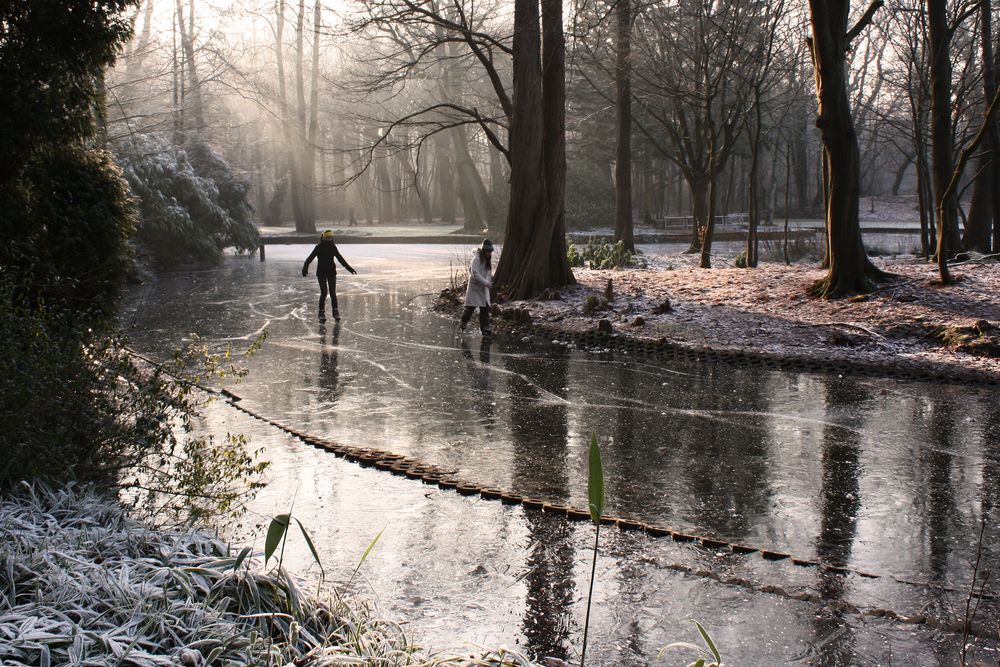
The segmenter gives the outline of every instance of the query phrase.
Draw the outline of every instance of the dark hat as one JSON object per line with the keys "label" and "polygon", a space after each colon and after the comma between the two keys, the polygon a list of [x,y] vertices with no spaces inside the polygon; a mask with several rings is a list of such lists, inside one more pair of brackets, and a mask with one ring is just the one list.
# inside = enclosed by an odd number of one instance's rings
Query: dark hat
{"label": "dark hat", "polygon": [[481,250],[485,252],[492,252],[494,249],[493,243],[489,239],[485,239],[482,243]]}

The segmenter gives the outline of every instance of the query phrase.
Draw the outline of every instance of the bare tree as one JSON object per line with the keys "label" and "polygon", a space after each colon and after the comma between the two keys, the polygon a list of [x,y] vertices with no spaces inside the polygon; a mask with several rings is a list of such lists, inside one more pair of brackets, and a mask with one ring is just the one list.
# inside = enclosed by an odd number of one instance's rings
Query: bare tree
{"label": "bare tree", "polygon": [[[745,120],[748,95],[750,90],[748,68],[757,66],[750,61],[752,32],[745,27],[760,17],[755,14],[764,3],[741,1],[699,2],[652,7],[637,17],[633,40],[633,76],[634,100],[644,121],[639,126],[650,142],[659,148],[661,155],[677,165],[689,187],[693,211],[691,252],[701,250],[701,266],[711,267],[711,247],[716,214],[716,195],[718,180],[736,145]],[[666,135],[667,145],[652,131],[654,126]]]}
{"label": "bare tree", "polygon": [[188,78],[188,87],[186,92],[191,98],[190,109],[193,117],[190,122],[183,122],[182,131],[186,137],[189,133],[197,133],[205,127],[204,106],[201,93],[201,82],[198,76],[194,45],[193,29],[194,23],[194,0],[190,0],[189,9],[189,22],[185,26],[183,0],[175,0],[176,12],[176,24],[184,55],[183,66]]}
{"label": "bare tree", "polygon": [[[465,210],[465,228],[477,231],[494,216],[480,169],[485,170],[485,161],[472,156],[468,147],[483,137],[505,154],[504,136],[509,118],[509,96],[502,82],[504,63],[510,49],[501,38],[491,34],[486,25],[492,22],[491,6],[460,2],[440,6],[436,0],[366,0],[363,13],[350,24],[351,34],[366,36],[366,47],[349,86],[360,108],[365,108],[364,122],[384,128],[373,144],[363,147],[369,158],[356,168],[365,170],[377,154],[414,150],[420,152],[425,142],[434,139],[436,190],[443,219],[454,220],[453,203],[442,199],[457,193]],[[470,127],[476,131],[469,137]]]}
{"label": "bare tree", "polygon": [[898,121],[884,114],[883,119],[893,122],[909,143],[908,152],[913,155],[920,226],[921,250],[924,257],[929,258],[933,253],[936,226],[930,168],[929,120],[930,116],[929,57],[927,46],[926,14],[921,10],[922,0],[896,0],[883,31],[887,43],[892,47],[894,60],[901,64],[899,73],[890,72],[885,81],[905,99],[905,118]]}
{"label": "bare tree", "polygon": [[818,111],[816,123],[822,136],[825,172],[826,204],[825,209],[828,244],[826,260],[828,275],[811,288],[813,295],[833,297],[854,293],[870,292],[883,274],[868,260],[862,241],[859,218],[859,189],[860,167],[858,142],[854,127],[847,90],[847,53],[852,40],[866,27],[882,4],[882,0],[875,0],[854,27],[848,30],[850,0],[809,0],[812,35],[810,44],[817,91]]}
{"label": "bare tree", "polygon": [[[756,267],[758,263],[758,240],[760,176],[759,172],[760,154],[765,135],[778,123],[772,122],[765,127],[765,107],[783,107],[783,111],[787,113],[788,105],[794,98],[790,93],[795,89],[784,88],[778,85],[796,67],[796,60],[779,55],[778,33],[788,17],[784,0],[765,4],[766,10],[753,25],[759,36],[756,44],[752,45],[751,58],[759,65],[749,71],[750,94],[749,98],[752,110],[747,119],[749,132],[750,166],[747,191],[748,199],[748,228],[746,252],[746,267]],[[776,97],[780,95],[785,98],[783,105]]]}
{"label": "bare tree", "polygon": [[[511,171],[511,187],[504,247],[494,279],[501,292],[514,299],[533,296],[548,288],[565,286],[575,282],[566,257],[564,207],[565,179],[565,49],[563,33],[561,0],[542,0],[542,30],[539,29],[539,0],[515,0],[513,51],[513,88],[509,148]],[[543,54],[541,36],[545,37]]]}
{"label": "bare tree", "polygon": [[[418,144],[444,131],[452,137],[452,167],[458,175],[467,214],[483,217],[479,209],[486,206],[486,191],[476,167],[470,161],[462,133],[453,130],[472,125],[510,162],[510,194],[503,252],[497,267],[496,282],[499,290],[514,299],[529,296],[549,287],[573,283],[565,252],[564,192],[565,188],[565,63],[561,0],[544,0],[541,13],[538,0],[519,0],[515,5],[513,42],[510,46],[488,32],[482,18],[475,15],[476,5],[456,2],[444,12],[434,1],[403,0],[371,0],[365,17],[354,24],[355,31],[375,31],[389,48],[368,58],[369,63],[378,65],[359,89],[395,91],[416,79],[424,83],[433,72],[443,85],[425,87],[425,100],[415,102],[407,112],[388,121],[388,127],[370,146],[387,144],[401,126],[420,130],[412,140]],[[458,86],[447,78],[467,63],[476,63],[478,77],[488,83],[494,98],[478,98],[487,106],[483,110],[466,90],[462,96],[448,94]],[[510,55],[513,72],[513,93],[508,92],[503,82],[503,59]],[[442,52],[446,53],[451,68],[436,72]],[[442,48],[445,44],[460,44],[462,49]],[[541,34],[545,33],[543,57]]]}
{"label": "bare tree", "polygon": [[946,0],[926,0],[929,33],[931,86],[931,128],[932,170],[938,226],[937,249],[936,253],[941,280],[945,285],[951,282],[947,261],[962,249],[958,226],[958,193],[952,182],[954,171],[954,142],[951,111],[952,95],[952,67],[950,50],[953,28],[949,21]]}
{"label": "bare tree", "polygon": [[617,146],[615,168],[616,215],[614,237],[615,242],[621,241],[627,250],[634,252],[632,192],[631,119],[631,43],[632,23],[631,0],[617,0],[616,19],[617,35],[616,44],[617,48],[615,77],[617,88]]}
{"label": "bare tree", "polygon": [[[302,177],[301,182],[303,209],[307,229],[312,222],[312,229],[306,231],[315,231],[316,219],[315,194],[316,181],[315,172],[319,126],[319,115],[318,110],[320,34],[321,30],[321,5],[319,0],[315,0],[313,10],[313,32],[310,91],[310,100],[307,113],[304,96],[303,49],[303,19],[305,12],[304,0],[300,0],[297,34],[297,72],[296,76],[297,98],[300,106],[299,123],[304,132],[304,140],[302,144]],[[305,115],[309,116],[308,127],[306,130]]]}
{"label": "bare tree", "polygon": [[[987,253],[1000,251],[1000,246],[994,241],[1000,237],[1000,170],[995,166],[1000,158],[1000,139],[995,118],[987,117],[985,121],[987,129],[985,144],[979,155],[972,200],[966,223],[963,241],[967,249]],[[992,0],[979,0],[981,57],[984,110],[997,93],[996,64],[993,45]]]}
{"label": "bare tree", "polygon": [[296,148],[300,142],[300,134],[297,130],[294,119],[289,109],[284,62],[284,52],[285,0],[277,0],[276,7],[275,51],[278,88],[278,100],[280,119],[285,145],[285,154],[289,176],[293,214],[296,230],[306,232],[310,231],[315,232],[314,223],[311,229],[306,217],[302,199],[300,152]]}

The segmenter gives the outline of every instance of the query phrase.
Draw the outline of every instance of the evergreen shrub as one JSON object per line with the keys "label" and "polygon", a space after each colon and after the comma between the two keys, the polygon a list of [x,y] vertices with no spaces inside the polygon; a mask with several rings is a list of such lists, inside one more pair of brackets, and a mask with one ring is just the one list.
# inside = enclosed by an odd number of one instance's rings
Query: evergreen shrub
{"label": "evergreen shrub", "polygon": [[587,267],[593,269],[635,268],[646,268],[648,264],[643,257],[626,249],[623,242],[619,241],[613,244],[601,242],[589,239],[586,245],[579,249],[573,242],[567,240],[567,258],[571,267]]}
{"label": "evergreen shrub", "polygon": [[52,484],[93,483],[150,513],[168,512],[187,521],[206,514],[236,510],[243,492],[257,488],[257,477],[264,467],[247,448],[246,438],[230,435],[221,443],[191,434],[194,421],[205,399],[189,382],[240,372],[219,362],[224,356],[208,354],[197,342],[166,369],[151,367],[130,353],[116,336],[73,329],[71,312],[52,309],[30,309],[19,303],[13,289],[0,290],[0,393],[4,398],[0,414],[0,493],[12,490],[19,482],[41,480]]}
{"label": "evergreen shrub", "polygon": [[116,145],[115,152],[132,192],[138,200],[139,218],[136,241],[143,253],[149,255],[158,268],[171,269],[186,265],[212,265],[221,261],[223,248],[232,247],[241,252],[253,252],[259,247],[260,236],[251,218],[252,208],[247,198],[250,186],[235,175],[226,161],[201,140],[194,140],[182,148],[154,135],[136,135]]}

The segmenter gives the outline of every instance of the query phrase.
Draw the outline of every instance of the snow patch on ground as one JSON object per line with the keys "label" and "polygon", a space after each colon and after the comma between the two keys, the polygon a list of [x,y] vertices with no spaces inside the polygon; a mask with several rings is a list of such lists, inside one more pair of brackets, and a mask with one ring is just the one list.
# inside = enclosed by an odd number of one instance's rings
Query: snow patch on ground
{"label": "snow patch on ground", "polygon": [[[608,319],[616,332],[644,339],[660,339],[721,349],[740,350],[829,359],[916,365],[955,371],[972,370],[1000,379],[1000,359],[962,353],[942,342],[934,333],[944,327],[969,327],[981,321],[1000,327],[1000,264],[981,260],[954,266],[955,285],[941,286],[935,264],[913,257],[873,258],[873,263],[893,276],[871,295],[829,300],[808,297],[807,288],[826,274],[814,264],[763,263],[756,269],[718,268],[698,269],[696,257],[689,255],[649,255],[650,268],[631,270],[573,270],[579,284],[559,291],[559,299],[505,303],[530,310],[533,321],[574,332],[596,329],[600,320]],[[589,295],[601,300],[611,279],[613,297],[607,308],[588,313],[585,304]]]}

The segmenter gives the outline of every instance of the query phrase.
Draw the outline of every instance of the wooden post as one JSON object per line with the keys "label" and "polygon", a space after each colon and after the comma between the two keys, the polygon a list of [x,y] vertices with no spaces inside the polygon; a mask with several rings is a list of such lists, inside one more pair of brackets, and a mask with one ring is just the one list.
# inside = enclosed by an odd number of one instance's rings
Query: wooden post
{"label": "wooden post", "polygon": [[265,245],[263,241],[262,241],[259,246],[259,250],[260,262],[264,262],[265,260]]}

